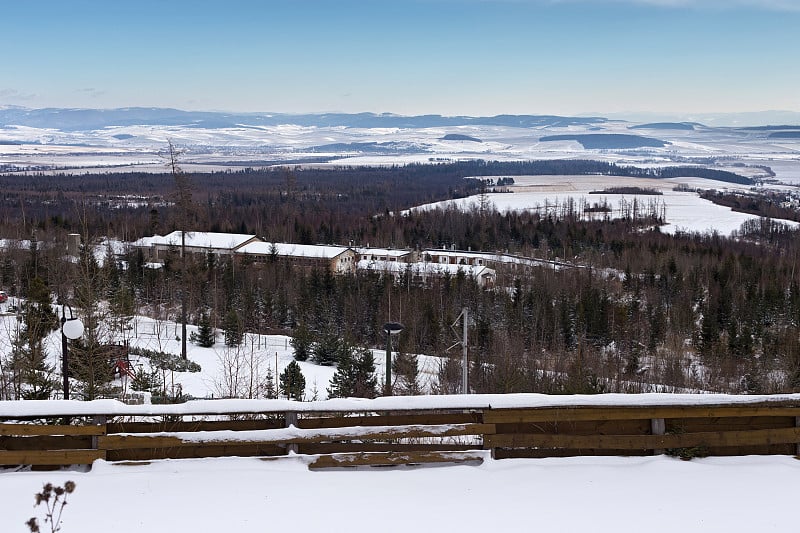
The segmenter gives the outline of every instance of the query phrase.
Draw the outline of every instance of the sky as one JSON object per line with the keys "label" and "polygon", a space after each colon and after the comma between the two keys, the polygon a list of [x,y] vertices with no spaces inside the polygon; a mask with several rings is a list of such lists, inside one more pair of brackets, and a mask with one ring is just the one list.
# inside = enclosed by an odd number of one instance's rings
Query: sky
{"label": "sky", "polygon": [[106,108],[146,106],[201,110],[271,112],[359,112],[460,115],[531,114],[700,113],[778,110],[800,111],[800,0],[225,0],[138,0],[132,3],[89,0],[32,0],[23,2],[4,2],[0,11],[0,106]]}

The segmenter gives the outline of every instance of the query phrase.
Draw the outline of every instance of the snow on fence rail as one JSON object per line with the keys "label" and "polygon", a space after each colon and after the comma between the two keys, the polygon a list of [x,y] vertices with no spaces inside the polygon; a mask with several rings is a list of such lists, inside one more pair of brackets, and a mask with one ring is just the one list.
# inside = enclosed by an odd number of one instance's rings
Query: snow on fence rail
{"label": "snow on fence rail", "polygon": [[706,455],[797,454],[800,436],[800,395],[766,396],[654,395],[547,396],[531,395],[506,395],[382,398],[374,400],[347,399],[316,402],[229,400],[191,402],[177,405],[126,405],[113,401],[76,402],[54,401],[0,402],[0,466],[91,464],[94,460],[123,461],[230,456],[280,457],[294,452],[307,458],[310,467],[474,461],[492,458],[582,455],[643,455],[668,453],[683,457]]}

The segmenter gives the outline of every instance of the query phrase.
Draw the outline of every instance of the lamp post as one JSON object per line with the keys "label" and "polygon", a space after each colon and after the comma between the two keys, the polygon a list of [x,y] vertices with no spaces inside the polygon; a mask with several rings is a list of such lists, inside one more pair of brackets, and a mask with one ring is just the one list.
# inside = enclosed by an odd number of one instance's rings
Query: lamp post
{"label": "lamp post", "polygon": [[[63,393],[65,401],[69,399],[69,376],[68,353],[68,340],[75,340],[82,336],[84,330],[84,326],[80,319],[74,316],[71,306],[63,305],[62,308],[61,327],[62,339],[62,364],[63,386]],[[70,318],[66,318],[65,309],[69,306]]]}
{"label": "lamp post", "polygon": [[386,355],[386,370],[385,374],[386,378],[385,385],[385,395],[391,395],[392,391],[391,384],[391,368],[392,364],[391,349],[391,338],[393,335],[397,335],[404,329],[403,325],[397,322],[389,322],[384,325],[384,330],[387,336]]}

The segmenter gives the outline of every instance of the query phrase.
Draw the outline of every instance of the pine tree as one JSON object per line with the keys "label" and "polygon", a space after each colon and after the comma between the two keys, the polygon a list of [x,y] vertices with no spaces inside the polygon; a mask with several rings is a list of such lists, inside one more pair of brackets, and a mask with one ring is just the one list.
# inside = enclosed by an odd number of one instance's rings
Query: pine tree
{"label": "pine tree", "polygon": [[266,373],[263,385],[263,394],[265,398],[270,399],[276,399],[278,396],[277,391],[275,385],[274,375],[272,369],[268,367]]}
{"label": "pine tree", "polygon": [[299,365],[296,361],[291,361],[280,375],[279,380],[280,392],[288,399],[293,399],[297,401],[302,401],[305,389],[306,382]]}
{"label": "pine tree", "polygon": [[313,336],[304,323],[301,323],[295,330],[290,343],[294,350],[294,358],[298,361],[306,361],[310,354],[313,341]]}
{"label": "pine tree", "polygon": [[226,315],[223,324],[224,331],[225,345],[229,347],[234,347],[241,344],[244,336],[243,325],[239,316],[235,309],[231,308]]}
{"label": "pine tree", "polygon": [[398,381],[397,392],[401,395],[419,395],[421,392],[418,380],[419,372],[417,355],[399,352],[395,357],[392,363],[393,374],[397,377]]}
{"label": "pine tree", "polygon": [[101,305],[100,298],[105,283],[91,248],[85,245],[81,248],[78,278],[75,284],[75,302],[80,310],[81,319],[84,326],[84,332],[80,339],[71,341],[69,345],[69,366],[70,374],[77,382],[78,389],[85,400],[92,400],[113,393],[114,389],[112,383],[114,376],[112,357],[117,357],[108,345],[108,333],[106,329],[107,316],[106,307]]}
{"label": "pine tree", "polygon": [[438,373],[438,382],[435,388],[436,394],[458,394],[461,390],[462,363],[457,357],[449,357],[441,360]]}
{"label": "pine tree", "polygon": [[159,375],[158,371],[153,369],[147,370],[140,366],[139,370],[135,374],[131,382],[131,387],[133,390],[143,392],[158,393],[160,388],[161,388]]}
{"label": "pine tree", "polygon": [[346,350],[340,337],[337,333],[329,331],[324,334],[320,340],[313,344],[311,357],[314,362],[320,365],[331,366],[339,362],[341,356]]}
{"label": "pine tree", "polygon": [[47,353],[43,342],[45,337],[57,327],[57,318],[51,307],[51,296],[49,290],[40,277],[34,277],[31,281],[28,288],[28,300],[23,307],[23,329],[20,334],[20,340],[24,343],[19,346],[20,350],[16,354],[20,368],[21,385],[20,392],[23,399],[48,399],[57,385],[57,380],[53,379],[54,368],[47,363]]}
{"label": "pine tree", "polygon": [[367,349],[354,350],[348,347],[344,350],[337,366],[337,370],[331,380],[328,392],[329,398],[354,397],[373,398],[377,396],[377,378],[375,374],[375,367],[374,360],[371,350]]}
{"label": "pine tree", "polygon": [[216,334],[211,324],[210,319],[207,313],[202,312],[199,319],[198,331],[196,336],[197,344],[202,347],[208,348],[214,346],[216,339]]}

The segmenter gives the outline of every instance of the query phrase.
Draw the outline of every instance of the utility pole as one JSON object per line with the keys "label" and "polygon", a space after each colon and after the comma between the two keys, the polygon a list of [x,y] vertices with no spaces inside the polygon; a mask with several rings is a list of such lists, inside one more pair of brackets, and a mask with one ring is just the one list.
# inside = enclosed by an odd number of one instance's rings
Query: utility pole
{"label": "utility pole", "polygon": [[469,394],[468,383],[468,338],[467,340],[468,332],[468,308],[464,307],[462,310],[463,332],[462,347],[462,377],[461,394]]}
{"label": "utility pole", "polygon": [[468,377],[468,367],[469,363],[468,356],[468,338],[469,312],[467,307],[464,307],[459,315],[451,326],[451,329],[457,338],[458,334],[455,328],[459,321],[462,320],[462,336],[461,341],[457,342],[445,350],[446,352],[461,344],[462,348],[462,367],[461,386],[460,390],[461,394],[469,394]]}
{"label": "utility pole", "polygon": [[181,231],[181,248],[182,264],[181,281],[182,285],[181,292],[181,355],[184,360],[188,359],[187,352],[187,278],[185,243],[185,229]]}

